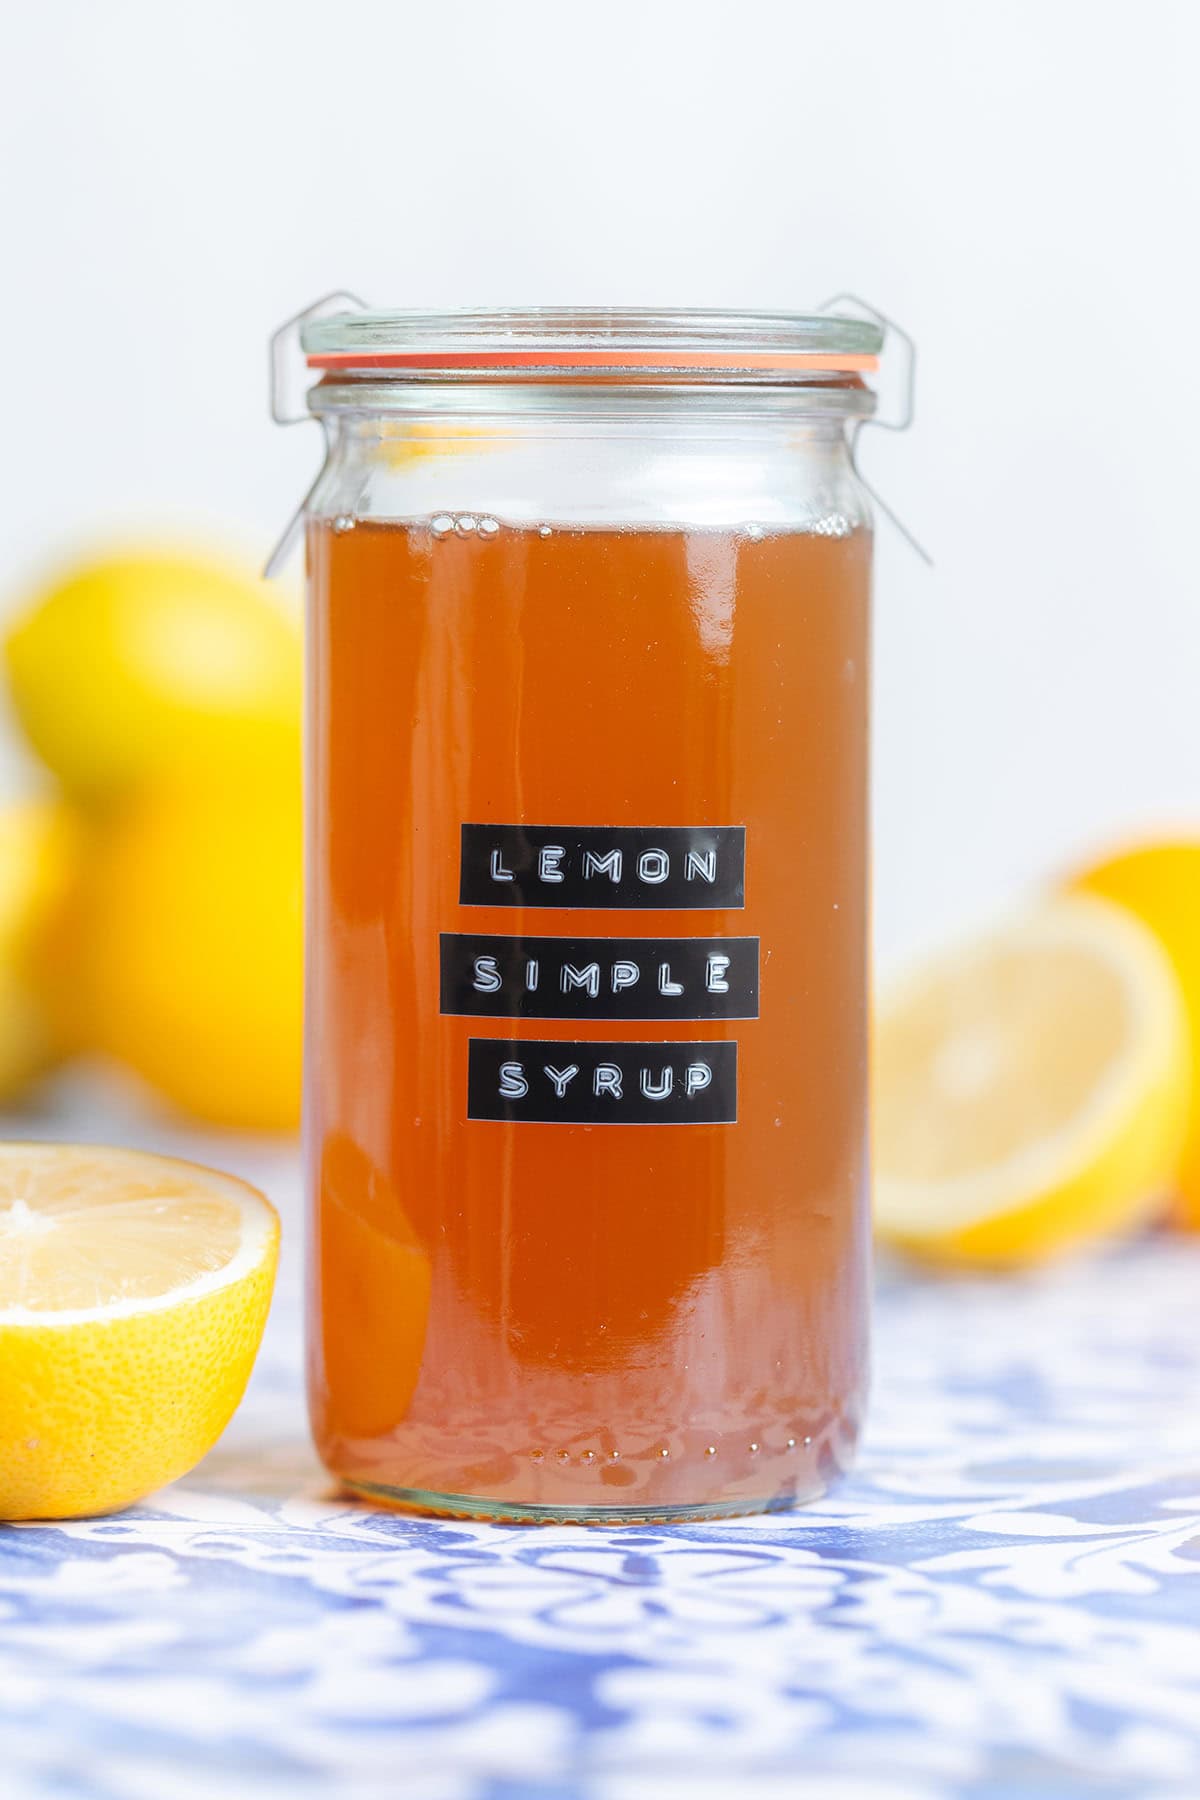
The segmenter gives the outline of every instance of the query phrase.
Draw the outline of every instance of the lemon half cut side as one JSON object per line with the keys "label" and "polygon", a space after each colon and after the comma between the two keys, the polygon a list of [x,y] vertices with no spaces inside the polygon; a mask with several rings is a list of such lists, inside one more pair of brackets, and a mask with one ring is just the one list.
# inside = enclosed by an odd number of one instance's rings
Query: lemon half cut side
{"label": "lemon half cut side", "polygon": [[125,1507],[192,1468],[219,1437],[244,1392],[265,1324],[277,1262],[279,1227],[274,1209],[256,1190],[231,1177],[167,1157],[97,1146],[0,1144],[0,1519],[61,1518],[99,1514]]}
{"label": "lemon half cut side", "polygon": [[1073,888],[1119,904],[1150,929],[1173,963],[1189,1016],[1193,1063],[1190,1123],[1180,1165],[1177,1222],[1200,1231],[1200,838],[1184,837],[1135,845],[1075,874]]}
{"label": "lemon half cut side", "polygon": [[1182,999],[1170,964],[1150,933],[1121,909],[1088,896],[1056,900],[920,968],[881,1002],[875,1027],[875,1215],[881,1235],[947,1260],[1013,1263],[1038,1260],[1080,1242],[1133,1229],[1166,1203],[1175,1177],[1186,1121],[1190,1061]]}

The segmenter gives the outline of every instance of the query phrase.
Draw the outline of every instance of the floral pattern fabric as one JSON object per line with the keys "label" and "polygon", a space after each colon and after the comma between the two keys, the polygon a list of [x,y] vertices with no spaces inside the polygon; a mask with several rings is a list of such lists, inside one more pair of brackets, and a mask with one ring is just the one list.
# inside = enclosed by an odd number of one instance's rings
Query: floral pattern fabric
{"label": "floral pattern fabric", "polygon": [[0,1790],[7,1800],[302,1800],[741,1800],[996,1800],[1106,1795],[1200,1797],[1200,1243],[1167,1237],[1032,1276],[940,1279],[884,1269],[876,1308],[874,1404],[857,1471],[824,1499],[793,1514],[674,1528],[504,1528],[375,1513],[336,1495],[309,1450],[301,1399],[295,1165],[224,1144],[185,1146],[261,1181],[284,1211],[292,1246],[252,1389],[227,1436],[192,1476],[118,1519],[0,1528]]}

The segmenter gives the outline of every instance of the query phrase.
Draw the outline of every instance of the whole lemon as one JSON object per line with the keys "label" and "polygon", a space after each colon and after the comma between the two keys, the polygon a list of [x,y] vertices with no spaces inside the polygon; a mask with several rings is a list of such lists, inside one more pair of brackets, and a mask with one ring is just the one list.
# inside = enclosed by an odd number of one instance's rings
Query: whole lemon
{"label": "whole lemon", "polygon": [[287,753],[274,745],[241,767],[178,774],[133,794],[93,837],[76,915],[77,984],[81,1033],[91,1047],[124,1062],[180,1108],[210,1123],[258,1129],[292,1129],[299,1115],[302,1020],[302,877],[300,756],[298,736]]}
{"label": "whole lemon", "polygon": [[27,801],[0,808],[0,1096],[6,1097],[18,1091],[57,1059],[62,1047],[51,1009],[46,1005],[40,977],[40,966],[46,941],[68,901],[76,875],[80,837],[77,823],[65,807],[51,802]]}
{"label": "whole lemon", "polygon": [[1073,887],[1112,900],[1136,915],[1156,936],[1174,967],[1186,1008],[1191,1044],[1191,1098],[1188,1133],[1178,1175],[1181,1220],[1200,1230],[1200,840],[1174,840],[1140,846],[1118,854],[1076,875]]}
{"label": "whole lemon", "polygon": [[70,794],[89,801],[105,800],[179,762],[196,763],[244,736],[251,744],[268,728],[295,729],[301,702],[301,634],[296,620],[257,576],[207,555],[142,553],[110,557],[81,565],[33,601],[8,636],[5,655],[14,710],[32,746]]}

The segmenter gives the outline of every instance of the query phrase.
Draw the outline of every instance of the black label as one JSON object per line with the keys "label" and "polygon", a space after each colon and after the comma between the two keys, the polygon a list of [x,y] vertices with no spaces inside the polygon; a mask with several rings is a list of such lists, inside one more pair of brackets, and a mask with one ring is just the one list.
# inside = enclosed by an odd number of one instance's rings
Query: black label
{"label": "black label", "polygon": [[736,1042],[630,1043],[472,1039],[469,1046],[468,1117],[473,1120],[518,1122],[647,1125],[735,1123],[737,1115],[737,1046]]}
{"label": "black label", "polygon": [[463,824],[462,828],[460,902],[465,905],[668,910],[741,908],[744,904],[745,831],[743,827],[590,827]]}
{"label": "black label", "polygon": [[758,1017],[759,942],[757,938],[567,938],[444,933],[441,937],[441,1012],[484,1017],[592,1019],[629,1021],[749,1019]]}

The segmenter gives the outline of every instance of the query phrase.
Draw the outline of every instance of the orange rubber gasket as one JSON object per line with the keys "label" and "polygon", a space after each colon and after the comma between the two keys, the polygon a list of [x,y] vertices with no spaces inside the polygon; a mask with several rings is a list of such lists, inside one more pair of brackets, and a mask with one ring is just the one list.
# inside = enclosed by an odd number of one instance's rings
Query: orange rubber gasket
{"label": "orange rubber gasket", "polygon": [[743,353],[697,351],[679,352],[590,350],[548,351],[510,350],[430,353],[340,351],[308,355],[306,364],[312,369],[482,369],[521,368],[622,370],[632,368],[658,369],[667,371],[697,369],[732,370],[751,369],[785,372],[799,369],[837,373],[871,372],[879,367],[879,356],[866,353]]}

